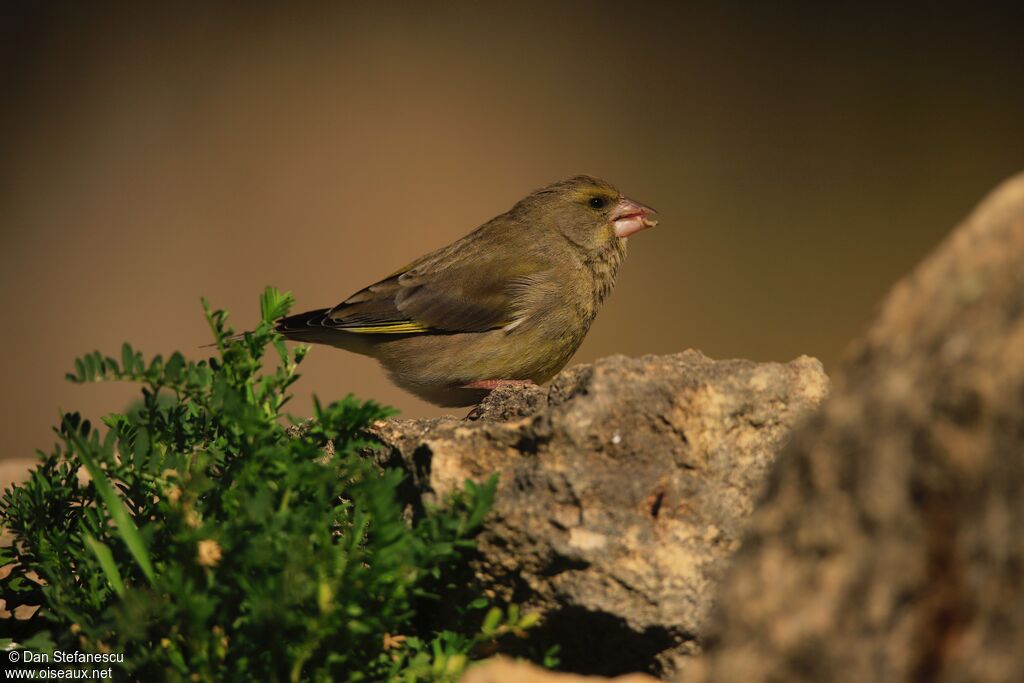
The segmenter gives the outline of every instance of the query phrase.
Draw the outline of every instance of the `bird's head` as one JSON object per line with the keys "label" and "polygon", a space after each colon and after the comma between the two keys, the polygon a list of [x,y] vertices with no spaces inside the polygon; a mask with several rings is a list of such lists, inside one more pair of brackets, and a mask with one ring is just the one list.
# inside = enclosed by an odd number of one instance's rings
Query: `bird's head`
{"label": "bird's head", "polygon": [[512,211],[521,212],[522,217],[541,228],[557,230],[578,245],[593,249],[599,249],[615,239],[624,239],[633,234],[658,223],[651,216],[656,213],[654,209],[626,197],[610,184],[593,176],[580,175],[556,183],[536,191],[521,201]]}

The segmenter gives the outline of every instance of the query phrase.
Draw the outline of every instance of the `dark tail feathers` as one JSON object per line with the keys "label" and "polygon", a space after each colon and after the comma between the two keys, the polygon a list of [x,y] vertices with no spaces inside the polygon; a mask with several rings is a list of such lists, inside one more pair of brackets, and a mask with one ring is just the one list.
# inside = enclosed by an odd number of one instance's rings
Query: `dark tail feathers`
{"label": "dark tail feathers", "polygon": [[[287,338],[299,337],[302,333],[311,331],[310,328],[318,328],[330,309],[324,308],[284,317],[276,321],[275,330]],[[241,332],[224,338],[229,341],[237,341],[244,338],[245,332]],[[200,348],[209,348],[217,346],[212,343],[200,346]]]}
{"label": "dark tail feathers", "polygon": [[324,308],[284,317],[278,320],[275,325],[275,330],[287,337],[300,334],[304,332],[309,332],[311,328],[320,328],[322,322],[326,317],[330,309]]}

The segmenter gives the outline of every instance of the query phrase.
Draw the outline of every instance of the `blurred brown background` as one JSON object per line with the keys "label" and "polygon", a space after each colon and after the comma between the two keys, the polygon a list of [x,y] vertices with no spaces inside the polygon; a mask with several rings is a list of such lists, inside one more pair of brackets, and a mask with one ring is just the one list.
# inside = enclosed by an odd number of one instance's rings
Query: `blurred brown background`
{"label": "blurred brown background", "polygon": [[[616,289],[575,360],[698,348],[713,356],[785,360],[806,352],[834,365],[846,343],[864,327],[884,292],[998,181],[1024,167],[1024,45],[1019,14],[991,3],[980,9],[830,7],[827,3],[627,3],[276,3],[111,5],[6,1],[0,4],[0,246],[4,299],[0,407],[5,429],[0,457],[23,457],[50,443],[58,406],[95,416],[123,408],[138,390],[129,386],[73,386],[62,380],[75,355],[94,349],[115,353],[125,339],[149,353],[183,350],[197,357],[208,336],[198,297],[233,311],[238,328],[254,324],[259,291],[268,283],[295,292],[299,310],[330,305],[402,264],[469,231],[538,186],[580,171],[601,175],[661,211],[661,226],[634,238]],[[305,364],[292,411],[306,414],[313,392],[328,400],[349,392],[391,403],[411,417],[441,413],[394,389],[370,359],[316,347]]]}

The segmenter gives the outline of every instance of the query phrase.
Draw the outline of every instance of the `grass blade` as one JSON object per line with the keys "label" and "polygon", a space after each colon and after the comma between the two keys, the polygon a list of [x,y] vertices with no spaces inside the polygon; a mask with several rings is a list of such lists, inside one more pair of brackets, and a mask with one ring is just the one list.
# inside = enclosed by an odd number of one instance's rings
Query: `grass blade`
{"label": "grass blade", "polygon": [[71,428],[66,431],[74,444],[82,461],[116,525],[119,534],[142,571],[152,585],[155,581],[155,574],[149,555],[142,538],[130,514],[104,473],[93,458],[88,446],[76,429]]}
{"label": "grass blade", "polygon": [[86,543],[96,556],[99,563],[111,586],[118,596],[123,596],[125,591],[124,585],[109,547],[87,533],[84,538]]}

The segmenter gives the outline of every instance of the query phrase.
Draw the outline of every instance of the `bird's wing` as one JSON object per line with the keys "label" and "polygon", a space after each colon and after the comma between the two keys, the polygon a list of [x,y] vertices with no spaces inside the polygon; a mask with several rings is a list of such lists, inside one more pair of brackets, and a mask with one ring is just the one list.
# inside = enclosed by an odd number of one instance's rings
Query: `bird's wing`
{"label": "bird's wing", "polygon": [[459,241],[449,247],[424,257],[386,278],[357,292],[328,312],[323,324],[352,333],[381,334],[405,334],[431,332],[480,332],[509,325],[523,315],[523,302],[527,287],[552,269],[549,259],[537,255],[511,254],[508,249],[488,249],[487,240]]}

